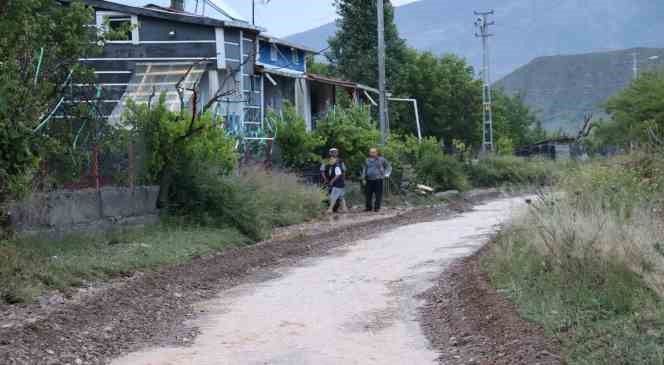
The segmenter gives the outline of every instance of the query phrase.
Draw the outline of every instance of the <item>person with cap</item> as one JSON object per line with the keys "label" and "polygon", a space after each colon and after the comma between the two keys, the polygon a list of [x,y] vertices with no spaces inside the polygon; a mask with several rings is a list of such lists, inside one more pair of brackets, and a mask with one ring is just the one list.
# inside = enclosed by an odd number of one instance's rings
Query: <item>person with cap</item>
{"label": "person with cap", "polygon": [[329,182],[331,188],[329,196],[330,204],[328,211],[330,214],[334,212],[336,207],[338,206],[341,212],[346,212],[347,208],[345,198],[345,177],[341,167],[341,162],[337,158],[331,157],[327,166],[328,171],[327,175],[330,177]]}
{"label": "person with cap", "polygon": [[[338,166],[341,170],[342,175],[346,175],[346,166],[342,159],[339,158],[339,150],[333,147],[329,149],[328,154],[328,159],[323,161],[320,167],[321,180],[323,185],[327,186],[328,193],[332,199],[332,193],[334,188],[332,184],[332,180],[335,176],[331,172],[329,161],[333,160],[335,161],[334,165]],[[340,206],[339,199],[334,200],[330,199],[330,205],[335,212]]]}
{"label": "person with cap", "polygon": [[[321,163],[320,170],[321,180],[324,185],[328,186],[331,191],[331,187],[329,184],[331,178],[328,173],[329,173],[328,167],[327,160],[325,160]],[[346,172],[346,167],[343,161],[339,157],[339,150],[336,148],[331,148],[328,152],[328,159],[335,158],[337,162],[345,175]]]}

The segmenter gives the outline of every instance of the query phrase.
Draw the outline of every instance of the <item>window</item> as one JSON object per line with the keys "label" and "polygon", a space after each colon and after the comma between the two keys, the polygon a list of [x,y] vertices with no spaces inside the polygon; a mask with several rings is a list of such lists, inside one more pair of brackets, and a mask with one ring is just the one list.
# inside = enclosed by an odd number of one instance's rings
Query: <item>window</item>
{"label": "window", "polygon": [[279,51],[277,46],[276,44],[272,44],[271,46],[270,55],[270,60],[273,61],[277,61],[278,59],[278,55]]}
{"label": "window", "polygon": [[137,16],[114,12],[97,12],[96,17],[97,27],[108,43],[129,43],[138,44],[138,23]]}
{"label": "window", "polygon": [[292,63],[295,65],[299,65],[300,61],[299,54],[298,50],[294,48],[291,49],[292,57]]}

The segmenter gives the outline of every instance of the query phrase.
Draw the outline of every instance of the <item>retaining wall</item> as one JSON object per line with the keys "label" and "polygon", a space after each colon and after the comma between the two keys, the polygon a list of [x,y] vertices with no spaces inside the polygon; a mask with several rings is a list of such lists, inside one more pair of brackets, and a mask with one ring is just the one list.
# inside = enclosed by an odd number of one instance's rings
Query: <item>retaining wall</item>
{"label": "retaining wall", "polygon": [[98,191],[94,189],[74,190],[64,190],[41,194],[34,194],[29,198],[14,205],[10,210],[10,220],[12,228],[19,234],[44,233],[65,233],[79,231],[103,231],[119,226],[149,224],[158,223],[158,212],[156,205],[159,189],[155,186],[144,186],[134,188],[112,187],[105,187]]}

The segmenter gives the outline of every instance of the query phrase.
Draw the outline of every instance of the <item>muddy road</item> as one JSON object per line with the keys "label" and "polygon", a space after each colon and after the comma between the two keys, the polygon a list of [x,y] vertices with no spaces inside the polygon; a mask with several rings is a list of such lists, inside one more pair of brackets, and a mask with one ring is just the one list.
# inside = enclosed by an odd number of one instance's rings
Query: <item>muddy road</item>
{"label": "muddy road", "polygon": [[454,260],[475,253],[510,215],[523,204],[524,198],[508,198],[476,206],[474,210],[445,220],[412,224],[379,233],[349,245],[338,247],[321,257],[304,259],[296,264],[272,269],[275,278],[250,281],[220,292],[213,298],[194,305],[198,312],[204,313],[186,325],[198,328],[200,332],[188,347],[158,347],[130,354],[112,361],[113,365],[258,364],[436,364],[439,354],[431,348],[418,321],[418,309],[423,303],[416,297],[433,286],[433,280]]}

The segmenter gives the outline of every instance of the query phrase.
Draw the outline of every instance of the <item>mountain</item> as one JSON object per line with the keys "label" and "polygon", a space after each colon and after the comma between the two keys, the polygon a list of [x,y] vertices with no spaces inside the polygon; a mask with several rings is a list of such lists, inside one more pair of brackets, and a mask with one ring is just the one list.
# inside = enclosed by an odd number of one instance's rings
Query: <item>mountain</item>
{"label": "mountain", "polygon": [[[401,35],[413,47],[439,54],[454,53],[468,59],[477,69],[481,62],[481,43],[474,35],[474,10],[495,9],[493,18],[496,23],[491,30],[495,35],[490,41],[493,74],[499,78],[536,57],[604,51],[637,47],[664,47],[664,22],[660,20],[664,11],[664,1],[658,0],[500,0],[422,0],[396,8],[395,19]],[[317,49],[327,48],[327,40],[334,34],[336,27],[334,22],[308,31],[290,36],[289,40]]]}
{"label": "mountain", "polygon": [[563,131],[569,134],[577,134],[586,113],[593,113],[595,118],[605,116],[602,105],[610,97],[626,87],[634,78],[633,66],[635,53],[639,72],[650,71],[664,66],[664,49],[645,48],[573,55],[540,57],[519,68],[494,84],[495,87],[501,88],[512,94],[520,93],[526,104],[536,111],[545,128],[550,131]]}

